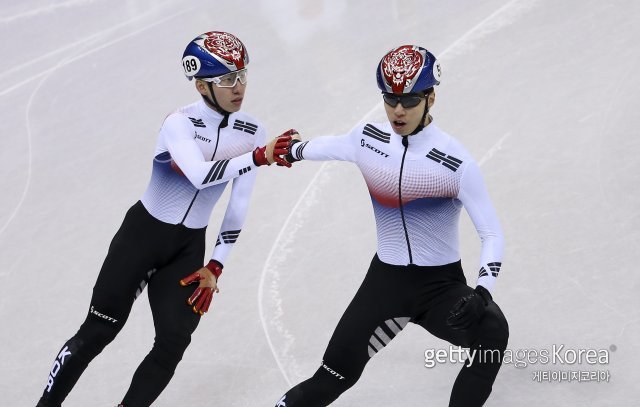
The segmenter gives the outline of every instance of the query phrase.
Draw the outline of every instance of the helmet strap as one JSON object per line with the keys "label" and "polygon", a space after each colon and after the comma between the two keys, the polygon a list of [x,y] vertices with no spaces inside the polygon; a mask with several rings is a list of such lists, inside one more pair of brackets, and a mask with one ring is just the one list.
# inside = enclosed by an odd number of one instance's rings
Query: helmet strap
{"label": "helmet strap", "polygon": [[429,101],[430,91],[426,91],[428,92],[425,92],[425,108],[421,119],[418,126],[409,135],[414,135],[418,133],[424,129],[425,128],[425,124],[424,124],[429,112],[429,104],[428,106]]}
{"label": "helmet strap", "polygon": [[232,113],[225,110],[220,106],[215,97],[212,84],[209,82],[204,82],[206,83],[211,95],[211,98],[207,95],[202,95],[203,98],[211,108],[224,116],[222,123],[225,123],[220,127],[226,127],[228,121],[228,117]]}

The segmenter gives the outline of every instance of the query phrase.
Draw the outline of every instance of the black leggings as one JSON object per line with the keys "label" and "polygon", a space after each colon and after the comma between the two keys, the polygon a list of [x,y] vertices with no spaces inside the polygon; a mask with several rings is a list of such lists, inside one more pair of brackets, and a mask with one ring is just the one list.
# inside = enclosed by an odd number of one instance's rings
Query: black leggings
{"label": "black leggings", "polygon": [[474,292],[472,288],[467,286],[460,262],[435,267],[395,266],[383,263],[376,255],[361,286],[339,322],[328,345],[320,367],[312,377],[289,390],[278,403],[277,407],[326,407],[357,382],[368,361],[385,346],[410,322],[420,325],[434,335],[455,345],[483,350],[495,350],[493,358],[488,357],[481,363],[474,362],[470,367],[463,366],[454,384],[449,406],[468,407],[482,406],[489,396],[500,366],[508,338],[508,324],[498,305],[491,301],[483,319],[466,331],[455,331],[445,324],[450,310],[459,299]]}
{"label": "black leggings", "polygon": [[179,280],[203,266],[205,243],[205,229],[190,229],[180,225],[171,225],[158,221],[147,212],[142,203],[138,202],[129,209],[121,226],[113,239],[94,288],[89,310],[87,317],[76,334],[64,344],[57,356],[38,406],[59,406],[66,397],[90,362],[113,340],[125,324],[135,299],[148,283],[148,293],[156,334],[153,348],[139,366],[133,377],[130,387],[122,402],[127,407],[137,407],[150,406],[168,384],[201,318],[186,305],[186,300],[193,291],[193,287],[183,287],[179,285]]}

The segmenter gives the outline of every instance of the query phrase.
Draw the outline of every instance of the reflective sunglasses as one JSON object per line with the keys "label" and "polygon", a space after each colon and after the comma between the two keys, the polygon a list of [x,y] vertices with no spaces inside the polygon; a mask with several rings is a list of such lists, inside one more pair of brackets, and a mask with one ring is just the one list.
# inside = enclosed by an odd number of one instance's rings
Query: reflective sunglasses
{"label": "reflective sunglasses", "polygon": [[238,80],[244,85],[247,83],[247,68],[240,70],[223,75],[217,77],[209,78],[198,78],[204,81],[214,83],[217,87],[226,88],[231,88],[235,86]]}
{"label": "reflective sunglasses", "polygon": [[383,93],[384,102],[390,106],[395,108],[399,103],[405,108],[412,108],[418,105],[418,104],[426,97],[418,94],[408,94],[398,95],[390,93]]}

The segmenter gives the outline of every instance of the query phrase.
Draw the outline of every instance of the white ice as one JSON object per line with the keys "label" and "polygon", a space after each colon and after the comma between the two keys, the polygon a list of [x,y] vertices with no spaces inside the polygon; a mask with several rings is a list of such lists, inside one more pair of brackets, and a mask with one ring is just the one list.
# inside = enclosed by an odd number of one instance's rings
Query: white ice
{"label": "white ice", "polygon": [[[57,351],[84,320],[95,279],[109,243],[128,207],[141,196],[149,177],[157,129],[168,111],[198,99],[192,84],[183,78],[180,62],[185,44],[201,31],[224,30],[238,34],[251,52],[251,75],[244,109],[262,120],[273,136],[293,126],[306,138],[343,133],[360,121],[385,119],[373,72],[379,59],[389,48],[405,43],[422,44],[441,57],[444,75],[433,113],[440,126],[463,142],[480,163],[506,235],[506,258],[494,295],[510,322],[510,349],[539,350],[562,344],[571,349],[611,349],[609,364],[503,366],[487,406],[631,406],[639,400],[640,276],[637,259],[640,248],[640,46],[640,3],[634,0],[536,0],[368,1],[306,0],[214,2],[210,1],[3,0],[0,6],[0,336],[0,406],[35,406]],[[226,267],[212,311],[204,318],[172,382],[157,401],[156,406],[272,406],[289,387],[314,373],[333,329],[363,277],[375,249],[375,232],[369,197],[357,169],[350,164],[302,162],[293,169],[261,168],[247,223]],[[411,325],[369,363],[360,381],[337,401],[335,406],[446,406],[459,363],[424,368],[424,350],[447,344]],[[65,406],[115,406],[125,393],[133,372],[153,342],[153,327],[147,300],[143,294],[118,338],[92,363],[66,401]],[[609,370],[610,383],[539,383],[532,380],[535,370]],[[461,247],[468,281],[475,281],[480,243],[469,220],[463,215]],[[217,234],[224,204],[214,211],[208,236]]]}

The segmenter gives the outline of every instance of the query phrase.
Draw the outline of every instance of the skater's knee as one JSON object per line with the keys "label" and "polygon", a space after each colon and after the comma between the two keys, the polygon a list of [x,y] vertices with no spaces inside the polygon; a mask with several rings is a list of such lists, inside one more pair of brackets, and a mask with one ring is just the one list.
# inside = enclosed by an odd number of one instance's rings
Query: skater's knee
{"label": "skater's knee", "polygon": [[166,369],[172,372],[181,360],[184,354],[191,341],[191,335],[184,333],[175,332],[171,333],[160,334],[156,337],[151,354],[159,365]]}
{"label": "skater's knee", "polygon": [[509,336],[509,327],[506,318],[497,305],[493,304],[495,307],[489,307],[480,325],[481,329],[480,336],[491,341],[496,348],[506,349]]}
{"label": "skater's knee", "polygon": [[81,326],[75,337],[77,340],[77,345],[79,349],[88,353],[98,353],[116,337],[121,328],[117,325],[96,320],[90,316],[89,316]]}

